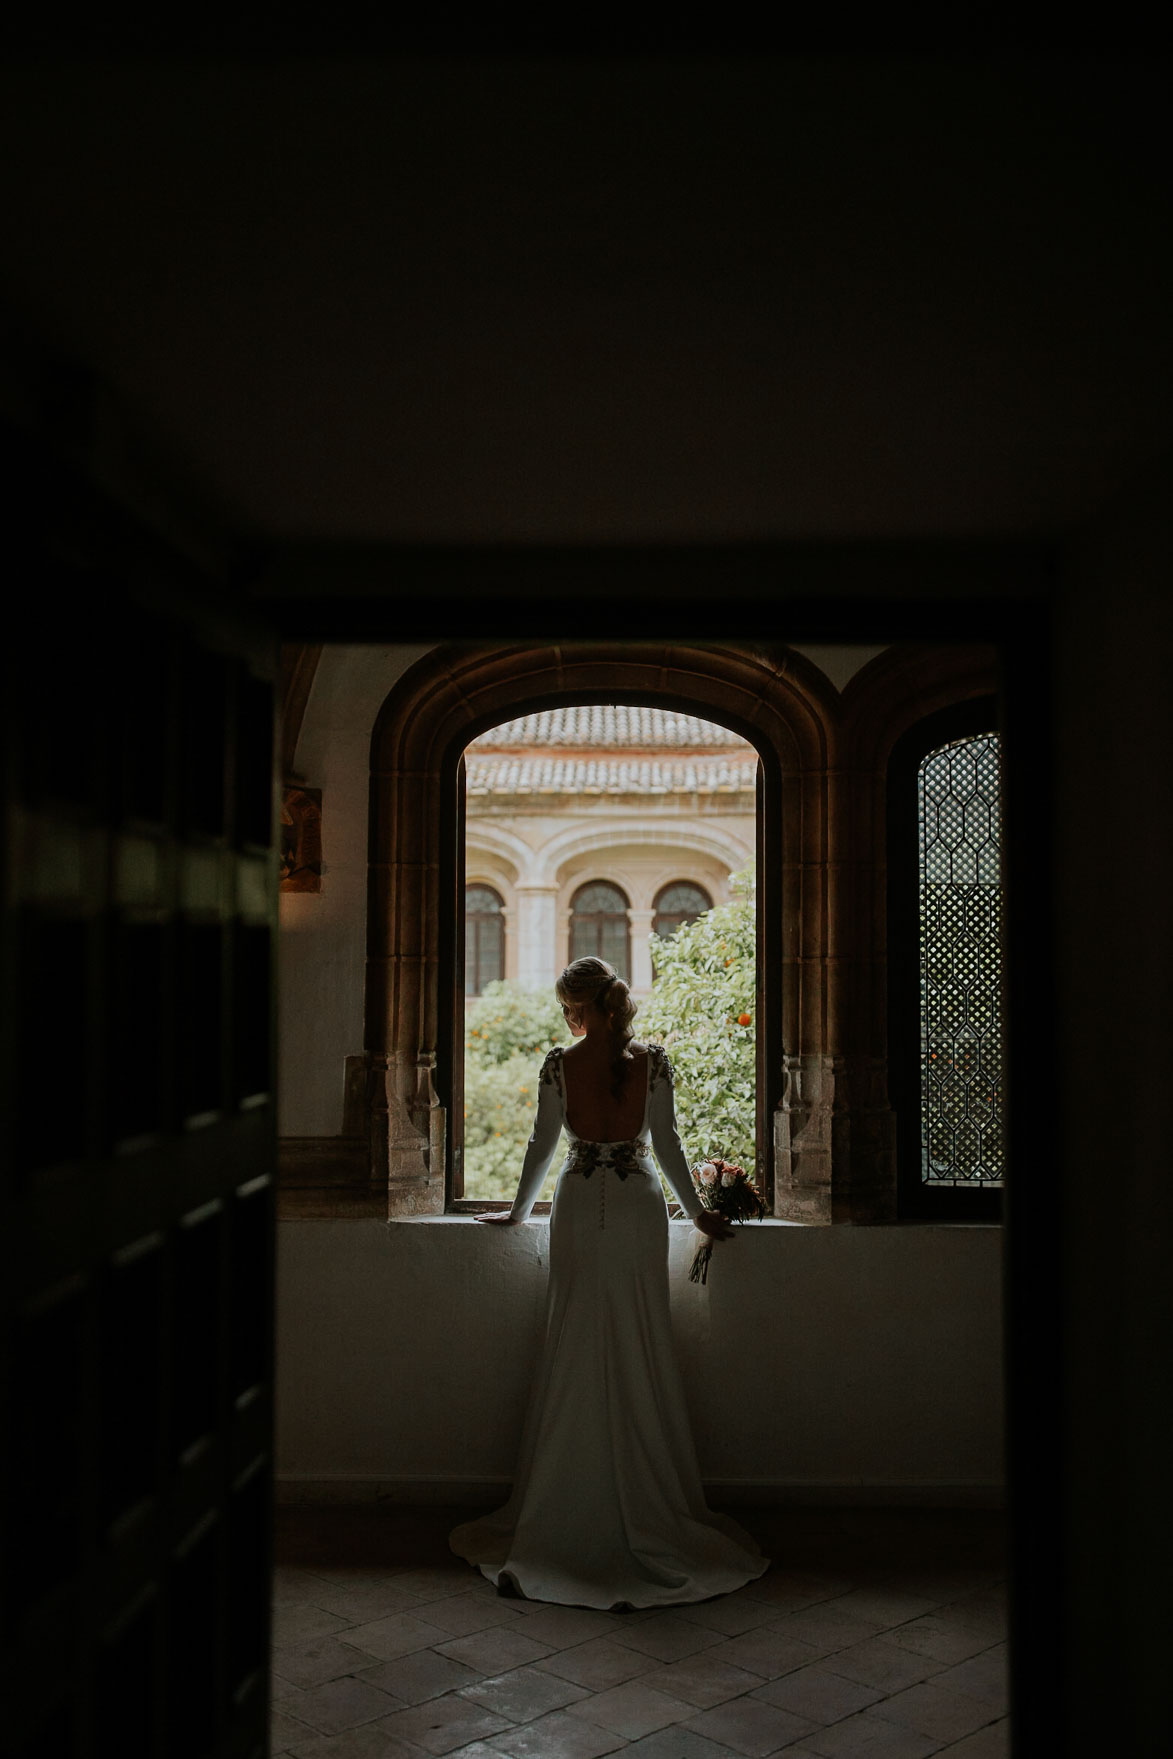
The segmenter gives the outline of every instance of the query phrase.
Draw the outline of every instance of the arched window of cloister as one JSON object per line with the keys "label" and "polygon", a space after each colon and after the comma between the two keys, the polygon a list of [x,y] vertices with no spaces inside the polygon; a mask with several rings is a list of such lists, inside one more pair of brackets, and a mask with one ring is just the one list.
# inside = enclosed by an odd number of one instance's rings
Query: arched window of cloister
{"label": "arched window of cloister", "polygon": [[653,931],[659,938],[668,938],[685,924],[693,921],[713,907],[713,900],[701,886],[687,881],[675,881],[660,889],[654,901]]}
{"label": "arched window of cloister", "polygon": [[494,889],[484,884],[471,884],[465,890],[465,995],[470,996],[481,995],[489,983],[503,979],[505,974],[505,925],[502,899]]}
{"label": "arched window of cloister", "polygon": [[570,926],[570,959],[594,956],[606,960],[628,982],[631,974],[629,901],[622,889],[610,881],[592,881],[578,888],[571,901]]}

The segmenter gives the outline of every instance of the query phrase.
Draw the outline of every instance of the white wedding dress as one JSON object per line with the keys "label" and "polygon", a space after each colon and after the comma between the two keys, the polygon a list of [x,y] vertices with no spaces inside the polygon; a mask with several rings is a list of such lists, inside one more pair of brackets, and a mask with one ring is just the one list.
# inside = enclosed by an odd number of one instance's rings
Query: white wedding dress
{"label": "white wedding dress", "polygon": [[565,1130],[570,1146],[555,1189],[550,1219],[550,1264],[545,1329],[512,1495],[502,1509],[453,1530],[450,1546],[501,1587],[533,1600],[596,1608],[642,1608],[690,1603],[731,1591],[763,1573],[769,1562],[742,1528],[706,1508],[670,1326],[667,1266],[667,1209],[650,1150],[687,1215],[701,1210],[677,1133],[670,1063],[661,1046],[648,1048],[647,1094],[639,1137],[617,1143],[579,1139],[567,1124],[561,1046],[549,1052],[541,1072],[537,1113],[512,1213],[519,1221],[527,1218]]}

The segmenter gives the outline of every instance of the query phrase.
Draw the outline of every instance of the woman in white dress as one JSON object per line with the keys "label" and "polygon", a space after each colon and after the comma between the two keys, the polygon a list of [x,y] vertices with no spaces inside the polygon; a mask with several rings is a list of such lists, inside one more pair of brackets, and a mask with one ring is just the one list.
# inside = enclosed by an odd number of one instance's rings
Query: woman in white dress
{"label": "woman in white dress", "polygon": [[667,1268],[667,1210],[650,1149],[686,1216],[711,1239],[725,1238],[732,1230],[697,1198],[676,1128],[671,1067],[662,1047],[632,1044],[631,1022],[636,1011],[625,982],[601,959],[574,960],[555,986],[576,1045],[552,1049],[542,1067],[536,1118],[512,1209],[477,1217],[496,1226],[525,1223],[565,1131],[569,1144],[552,1203],[546,1326],[512,1494],[500,1511],[454,1529],[450,1545],[504,1591],[535,1600],[605,1609],[683,1605],[730,1591],[761,1575],[770,1562],[737,1524],[710,1511],[704,1501],[670,1325]]}

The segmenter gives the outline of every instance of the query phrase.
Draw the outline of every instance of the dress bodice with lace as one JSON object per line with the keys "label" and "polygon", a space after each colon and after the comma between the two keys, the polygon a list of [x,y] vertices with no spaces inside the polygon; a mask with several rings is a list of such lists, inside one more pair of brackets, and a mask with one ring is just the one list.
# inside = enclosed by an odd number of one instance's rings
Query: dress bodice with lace
{"label": "dress bodice with lace", "polygon": [[651,1151],[682,1208],[692,1218],[701,1210],[675,1124],[671,1065],[661,1046],[649,1046],[645,1105],[639,1135],[619,1142],[580,1137],[567,1124],[562,1050],[551,1051],[542,1067],[536,1117],[511,1215],[521,1222],[529,1216],[564,1131],[569,1142],[551,1206],[546,1322],[511,1497],[503,1509],[453,1530],[451,1546],[493,1582],[533,1600],[603,1608],[683,1605],[731,1591],[761,1574],[769,1564],[748,1534],[705,1504],[671,1329],[667,1267],[668,1215]]}
{"label": "dress bodice with lace", "polygon": [[662,1046],[651,1043],[648,1047],[645,1103],[641,1128],[636,1137],[619,1141],[597,1141],[577,1136],[567,1120],[563,1059],[564,1047],[556,1046],[547,1054],[539,1078],[537,1111],[511,1213],[516,1220],[526,1220],[554,1159],[563,1132],[570,1143],[564,1172],[589,1178],[595,1168],[608,1168],[621,1179],[634,1172],[651,1173],[651,1150],[683,1212],[691,1218],[699,1214],[700,1206],[676,1127],[671,1064]]}

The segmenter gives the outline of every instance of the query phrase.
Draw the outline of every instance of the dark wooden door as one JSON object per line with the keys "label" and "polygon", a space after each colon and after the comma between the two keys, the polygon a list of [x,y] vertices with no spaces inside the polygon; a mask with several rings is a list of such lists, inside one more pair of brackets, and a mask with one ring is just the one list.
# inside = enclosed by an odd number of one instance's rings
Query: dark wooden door
{"label": "dark wooden door", "polygon": [[240,626],[201,575],[153,538],[52,474],[36,478],[14,515],[24,529],[5,636],[6,860],[3,922],[5,1131],[3,1189],[6,1419],[0,1457],[4,1514],[5,1751],[21,1756],[118,1755],[122,1759],[263,1755],[266,1747],[270,1508],[274,1118],[271,974],[274,919],[272,644]]}

